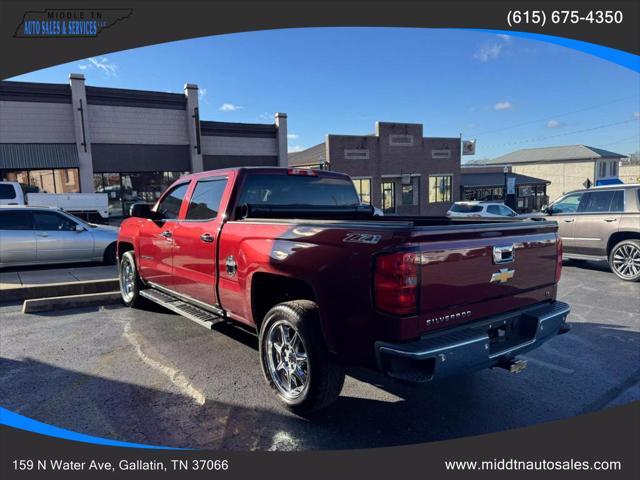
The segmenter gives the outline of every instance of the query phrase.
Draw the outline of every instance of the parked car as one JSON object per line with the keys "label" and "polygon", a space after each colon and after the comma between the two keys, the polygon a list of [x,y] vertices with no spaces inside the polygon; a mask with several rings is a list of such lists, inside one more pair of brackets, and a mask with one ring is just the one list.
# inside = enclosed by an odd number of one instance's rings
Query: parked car
{"label": "parked car", "polygon": [[108,206],[108,199],[107,194],[101,193],[44,193],[29,191],[28,187],[17,182],[0,181],[0,205],[24,205],[44,207],[54,207],[59,208],[75,216],[90,222],[101,223],[106,223],[109,217]]}
{"label": "parked car", "polygon": [[118,243],[120,289],[125,304],[139,308],[148,299],[209,328],[219,320],[231,320],[258,332],[261,365],[268,385],[288,408],[302,414],[327,406],[337,397],[343,385],[345,364],[372,368],[403,381],[424,382],[498,365],[516,373],[527,364],[515,357],[568,330],[566,322],[570,307],[556,300],[556,288],[561,272],[561,246],[555,222],[523,222],[437,217],[374,216],[372,206],[362,206],[350,177],[335,172],[261,167],[202,172],[179,178],[151,209],[146,203],[132,206],[131,217],[122,222]]}
{"label": "parked car", "polygon": [[632,281],[640,281],[640,184],[628,184],[593,188],[570,192],[543,209],[544,219],[557,221],[564,246],[564,258],[576,260],[607,260],[612,271],[623,280]]}
{"label": "parked car", "polygon": [[447,212],[447,217],[466,217],[475,218],[486,217],[490,218],[509,217],[518,217],[517,213],[509,207],[500,202],[488,201],[463,201],[459,202],[455,202]]}
{"label": "parked car", "polygon": [[99,261],[108,264],[116,264],[117,227],[91,224],[58,209],[45,207],[9,206],[0,206],[0,267]]}

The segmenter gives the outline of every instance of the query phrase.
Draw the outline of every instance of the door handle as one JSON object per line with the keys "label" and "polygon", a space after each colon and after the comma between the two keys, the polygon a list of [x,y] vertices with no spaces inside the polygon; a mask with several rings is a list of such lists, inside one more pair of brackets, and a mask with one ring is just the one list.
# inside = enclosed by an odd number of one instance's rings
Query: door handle
{"label": "door handle", "polygon": [[204,242],[208,243],[212,243],[214,241],[214,237],[209,233],[203,233],[200,237],[200,239]]}
{"label": "door handle", "polygon": [[564,222],[567,223],[571,223],[575,221],[575,219],[564,219]]}
{"label": "door handle", "polygon": [[616,221],[616,218],[607,218],[603,220],[606,222],[612,222]]}
{"label": "door handle", "polygon": [[164,230],[160,235],[166,238],[171,238],[172,236],[172,232],[168,230]]}
{"label": "door handle", "polygon": [[38,233],[37,235],[40,237],[48,237],[48,233]]}

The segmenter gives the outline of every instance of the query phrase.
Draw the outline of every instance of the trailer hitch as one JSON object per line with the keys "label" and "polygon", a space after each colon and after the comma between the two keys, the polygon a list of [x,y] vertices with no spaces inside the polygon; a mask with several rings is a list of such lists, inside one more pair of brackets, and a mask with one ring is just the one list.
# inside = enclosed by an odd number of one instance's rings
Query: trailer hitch
{"label": "trailer hitch", "polygon": [[507,370],[511,373],[519,373],[526,369],[528,365],[527,360],[521,359],[509,358],[505,358],[500,360],[496,366],[503,369]]}

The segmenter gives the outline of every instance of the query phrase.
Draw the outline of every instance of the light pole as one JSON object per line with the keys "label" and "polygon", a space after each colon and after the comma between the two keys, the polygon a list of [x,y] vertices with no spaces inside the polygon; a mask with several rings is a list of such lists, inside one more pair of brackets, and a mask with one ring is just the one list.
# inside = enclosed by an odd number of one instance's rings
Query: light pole
{"label": "light pole", "polygon": [[508,178],[509,168],[505,165],[503,168],[504,179],[503,196],[503,200],[506,206],[507,200],[508,182]]}

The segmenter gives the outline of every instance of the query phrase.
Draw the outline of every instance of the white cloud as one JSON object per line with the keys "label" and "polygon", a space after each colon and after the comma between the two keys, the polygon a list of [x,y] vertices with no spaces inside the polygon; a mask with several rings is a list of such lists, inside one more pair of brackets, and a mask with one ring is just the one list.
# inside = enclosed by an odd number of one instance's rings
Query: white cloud
{"label": "white cloud", "polygon": [[511,102],[507,101],[503,101],[496,103],[493,108],[495,110],[504,110],[509,109],[513,107],[513,105]]}
{"label": "white cloud", "polygon": [[102,57],[101,59],[97,59],[93,57],[86,59],[87,63],[83,63],[78,66],[82,70],[88,70],[95,69],[103,73],[108,76],[117,76],[117,65],[113,63],[109,62],[107,57]]}
{"label": "white cloud", "polygon": [[472,57],[482,62],[485,62],[496,59],[502,54],[504,49],[511,41],[511,37],[509,35],[499,34],[497,36],[498,40],[489,40],[482,44],[474,54]]}
{"label": "white cloud", "polygon": [[230,103],[224,103],[220,106],[219,110],[221,111],[225,111],[229,112],[232,111],[236,111],[244,108],[244,107]]}
{"label": "white cloud", "polygon": [[493,42],[484,45],[480,47],[478,51],[474,54],[474,58],[482,62],[486,62],[490,60],[498,58],[502,50],[503,45],[498,43]]}
{"label": "white cloud", "polygon": [[557,128],[561,126],[561,122],[557,121],[559,120],[552,119],[548,121],[546,126],[549,128]]}
{"label": "white cloud", "polygon": [[299,135],[297,134],[291,133],[287,135],[287,138],[290,139],[298,139],[299,137]]}

